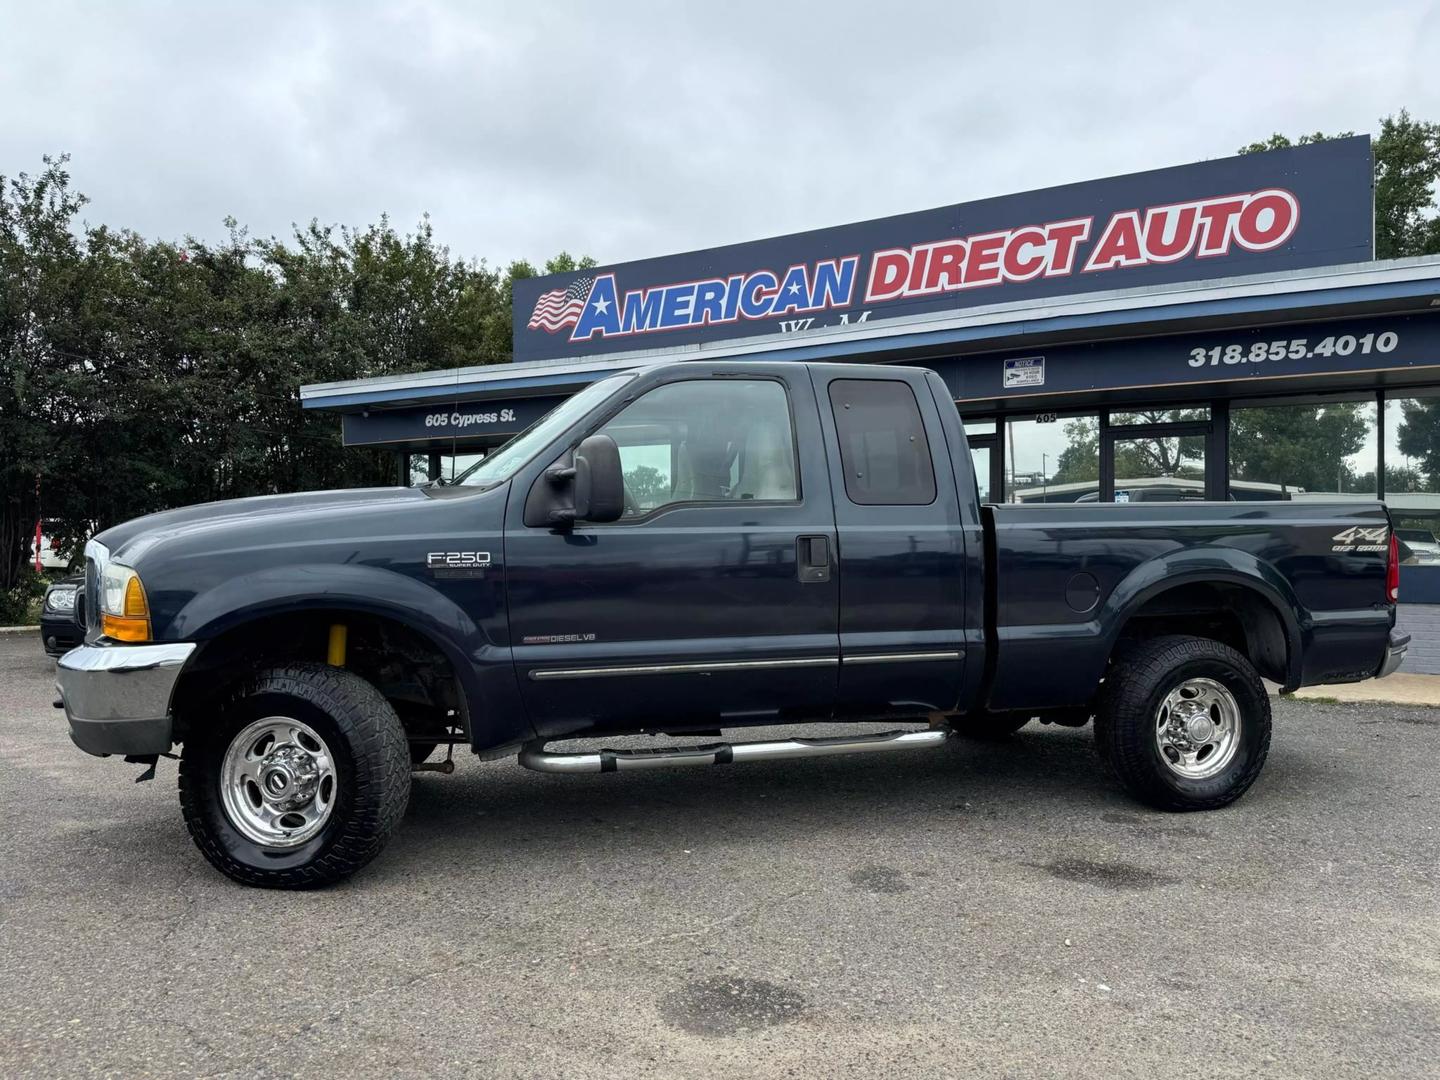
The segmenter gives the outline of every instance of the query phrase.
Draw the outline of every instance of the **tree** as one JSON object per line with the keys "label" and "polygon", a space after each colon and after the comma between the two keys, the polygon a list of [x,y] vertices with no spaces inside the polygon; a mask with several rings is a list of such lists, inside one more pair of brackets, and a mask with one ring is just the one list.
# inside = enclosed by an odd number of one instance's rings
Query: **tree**
{"label": "tree", "polygon": [[[40,175],[0,176],[0,517],[0,606],[25,575],[41,489],[44,516],[61,520],[58,538],[73,554],[90,531],[148,512],[205,500],[319,488],[394,483],[394,464],[387,453],[341,446],[337,419],[301,409],[297,389],[306,383],[507,361],[511,356],[511,291],[514,281],[537,273],[524,261],[496,271],[480,261],[456,259],[435,240],[428,218],[404,235],[386,219],[358,229],[310,223],[283,239],[254,240],[233,220],[223,242],[156,243],[127,230],[78,222],[85,198],[71,189],[65,158],[46,158]],[[553,273],[594,265],[563,252],[545,265]]]}
{"label": "tree", "polygon": [[1362,449],[1371,424],[1358,402],[1317,406],[1281,406],[1235,410],[1231,413],[1230,436],[1230,470],[1232,479],[1266,482],[1307,491],[1353,491],[1361,487],[1346,460]]}
{"label": "tree", "polygon": [[[1440,177],[1440,123],[1416,121],[1403,108],[1397,115],[1385,117],[1372,144],[1375,173],[1375,237],[1377,258],[1386,259],[1440,253],[1440,216],[1436,207],[1436,184]],[[1291,139],[1279,133],[1239,149],[1242,154],[1326,141],[1349,136],[1354,132],[1344,132],[1333,135],[1317,132]]]}
{"label": "tree", "polygon": [[[1440,176],[1440,123],[1417,121],[1403,108],[1397,115],[1384,118],[1373,142],[1375,177],[1375,238],[1378,259],[1440,254],[1440,214],[1437,210],[1436,186]],[[1396,433],[1400,451],[1420,461],[1425,478],[1411,469],[1395,473],[1396,487],[1391,482],[1391,469],[1387,466],[1385,492],[1424,490],[1434,491],[1440,480],[1440,403],[1429,401],[1406,402]],[[1330,136],[1317,132],[1299,137],[1294,143],[1280,133],[1241,149],[1241,154],[1321,141],[1350,134]],[[1316,449],[1324,453],[1324,446],[1316,443]]]}
{"label": "tree", "polygon": [[1397,446],[1401,453],[1418,461],[1429,482],[1428,486],[1410,486],[1394,489],[1398,491],[1436,491],[1436,483],[1440,478],[1440,399],[1434,398],[1405,399],[1401,404],[1401,420],[1397,427]]}
{"label": "tree", "polygon": [[661,472],[652,466],[639,465],[624,473],[624,481],[626,489],[637,505],[643,508],[652,508],[660,503],[661,499],[669,493],[669,486]]}
{"label": "tree", "polygon": [[84,198],[70,191],[65,158],[45,158],[40,175],[0,176],[0,602],[7,598],[24,581],[34,523],[41,511],[37,490],[69,417],[57,403],[71,377],[71,362],[58,355],[52,342],[64,339],[83,295],[79,244],[69,225],[84,204]]}

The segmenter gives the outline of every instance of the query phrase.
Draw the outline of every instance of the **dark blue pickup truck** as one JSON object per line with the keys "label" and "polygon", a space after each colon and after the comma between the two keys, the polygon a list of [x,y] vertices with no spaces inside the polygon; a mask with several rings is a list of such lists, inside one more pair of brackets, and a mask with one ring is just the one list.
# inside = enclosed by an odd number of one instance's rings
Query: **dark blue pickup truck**
{"label": "dark blue pickup truck", "polygon": [[[59,661],[58,686],[74,742],[85,751],[150,765],[180,743],[180,799],[189,830],[207,859],[235,880],[298,888],[343,878],[375,856],[404,813],[413,769],[449,770],[454,745],[552,772],[604,771],[932,747],[955,735],[1001,737],[1031,720],[1094,727],[1102,757],[1133,795],[1164,810],[1207,809],[1231,803],[1256,779],[1268,751],[1271,715],[1262,677],[1287,688],[1384,676],[1399,666],[1408,640],[1394,630],[1398,554],[1387,511],[1378,502],[981,506],[963,428],[942,380],[921,368],[700,361],[653,367],[596,381],[450,485],[276,496],[189,507],[105,530],[86,549],[86,642]],[[722,727],[893,719],[890,734],[721,742]],[[636,748],[566,753],[546,749],[555,740],[640,733],[654,737]]]}

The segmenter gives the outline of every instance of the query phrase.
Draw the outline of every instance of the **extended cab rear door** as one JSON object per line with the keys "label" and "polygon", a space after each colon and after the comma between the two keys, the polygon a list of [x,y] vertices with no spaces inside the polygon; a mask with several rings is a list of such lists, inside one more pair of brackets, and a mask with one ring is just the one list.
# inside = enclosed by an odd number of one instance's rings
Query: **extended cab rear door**
{"label": "extended cab rear door", "polygon": [[953,710],[960,699],[966,647],[965,544],[954,472],[935,401],[921,371],[814,367],[812,371],[831,463],[831,488],[835,505],[840,586],[840,709],[855,712]]}

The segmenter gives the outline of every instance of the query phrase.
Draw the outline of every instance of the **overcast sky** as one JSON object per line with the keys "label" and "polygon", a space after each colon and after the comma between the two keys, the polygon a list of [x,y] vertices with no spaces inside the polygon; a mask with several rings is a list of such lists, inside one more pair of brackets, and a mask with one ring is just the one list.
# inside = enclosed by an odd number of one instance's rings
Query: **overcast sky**
{"label": "overcast sky", "polygon": [[1223,155],[1272,131],[1373,130],[1379,117],[1402,108],[1440,120],[1440,5],[1422,0],[1180,5],[853,2],[789,3],[405,3],[93,4],[0,0],[0,174],[38,169],[42,153],[70,152],[76,186],[93,198],[86,218],[164,238],[220,237],[228,213],[260,235],[286,234],[292,222],[370,223],[386,210],[402,229],[429,211],[438,237],[462,257],[539,260],[562,248],[614,262]]}

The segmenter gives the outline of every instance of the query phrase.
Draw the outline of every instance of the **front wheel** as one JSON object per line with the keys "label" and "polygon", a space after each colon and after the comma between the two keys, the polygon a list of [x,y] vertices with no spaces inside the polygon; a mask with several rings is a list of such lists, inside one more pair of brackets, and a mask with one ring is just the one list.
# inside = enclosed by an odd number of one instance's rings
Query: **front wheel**
{"label": "front wheel", "polygon": [[179,773],[180,799],[186,826],[205,858],[230,878],[250,886],[305,888],[333,883],[359,870],[378,854],[403,814],[409,798],[411,761],[405,733],[392,707],[374,687],[351,672],[318,664],[294,663],[259,672],[231,698],[212,723],[192,721],[183,749]]}
{"label": "front wheel", "polygon": [[1200,810],[1221,808],[1239,798],[1258,777],[1268,753],[1271,734],[1270,701],[1258,674],[1247,659],[1232,648],[1210,639],[1169,635],[1144,642],[1118,660],[1105,681],[1095,725],[1096,744],[1107,763],[1129,792],[1146,803],[1167,810]]}

